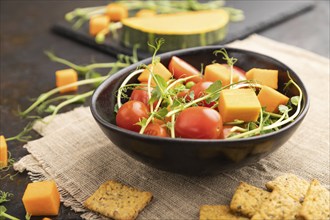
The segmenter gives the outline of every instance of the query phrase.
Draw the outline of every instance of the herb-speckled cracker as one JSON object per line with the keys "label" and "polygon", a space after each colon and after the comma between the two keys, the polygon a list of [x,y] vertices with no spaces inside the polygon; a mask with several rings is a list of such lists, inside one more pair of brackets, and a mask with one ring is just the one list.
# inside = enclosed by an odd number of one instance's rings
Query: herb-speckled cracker
{"label": "herb-speckled cracker", "polygon": [[314,179],[311,183],[306,195],[300,211],[299,212],[298,217],[299,219],[310,220],[316,220],[314,219],[323,220],[330,219],[330,192],[319,183],[319,181]]}
{"label": "herb-speckled cracker", "polygon": [[135,219],[140,211],[149,203],[152,198],[152,194],[150,192],[146,192],[140,191],[134,188],[126,186],[114,181],[107,181],[99,187],[99,189],[85,201],[84,206],[89,209],[93,211],[97,212],[105,216],[118,220],[122,220]]}
{"label": "herb-speckled cracker", "polygon": [[235,214],[231,212],[229,206],[223,205],[202,205],[200,209],[200,220],[248,220],[248,218],[242,217]]}
{"label": "herb-speckled cracker", "polygon": [[270,193],[262,189],[248,184],[242,181],[236,190],[231,201],[230,206],[231,210],[242,214],[246,216],[251,217],[259,210],[261,204],[269,197]]}
{"label": "herb-speckled cracker", "polygon": [[272,181],[266,183],[266,185],[267,189],[271,190],[275,190],[276,189],[281,191],[286,194],[287,194],[293,198],[293,199],[302,203],[307,191],[309,186],[309,182],[305,180],[300,178],[293,174],[285,174],[276,178]]}
{"label": "herb-speckled cracker", "polygon": [[289,220],[294,219],[298,212],[301,207],[301,204],[288,195],[279,190],[276,190],[276,189],[271,192],[269,197],[264,201],[260,208],[256,213],[251,219],[254,220],[266,219],[269,220]]}

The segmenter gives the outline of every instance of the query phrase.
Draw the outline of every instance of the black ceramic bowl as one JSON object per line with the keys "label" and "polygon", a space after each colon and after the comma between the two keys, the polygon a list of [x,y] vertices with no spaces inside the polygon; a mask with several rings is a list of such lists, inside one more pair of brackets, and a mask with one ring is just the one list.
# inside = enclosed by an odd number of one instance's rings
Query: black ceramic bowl
{"label": "black ceramic bowl", "polygon": [[[277,149],[289,139],[303,120],[307,113],[309,106],[309,99],[308,94],[304,85],[297,74],[284,64],[270,57],[249,51],[232,48],[226,48],[229,56],[239,59],[235,65],[246,71],[255,67],[260,68],[275,69],[279,69],[279,91],[283,90],[284,83],[288,81],[287,70],[302,90],[303,94],[302,107],[298,116],[295,120],[278,131],[262,135],[244,139],[232,140],[206,140],[173,138],[163,138],[152,136],[142,135],[116,126],[114,109],[116,102],[116,92],[125,77],[137,68],[142,63],[147,64],[151,63],[151,57],[121,70],[104,81],[96,90],[92,98],[91,110],[94,117],[104,132],[110,140],[122,150],[134,158],[146,164],[159,169],[174,172],[194,175],[215,173],[221,171],[229,169],[234,169],[257,161]],[[216,60],[221,63],[225,62],[222,57],[213,55],[214,51],[221,48],[221,46],[210,46],[204,47],[193,48],[169,52],[159,55],[163,64],[167,66],[172,56],[178,56],[199,69],[202,63],[205,65],[209,64]],[[298,90],[293,88],[289,92],[288,96],[298,95]],[[136,78],[130,82],[137,81]]]}

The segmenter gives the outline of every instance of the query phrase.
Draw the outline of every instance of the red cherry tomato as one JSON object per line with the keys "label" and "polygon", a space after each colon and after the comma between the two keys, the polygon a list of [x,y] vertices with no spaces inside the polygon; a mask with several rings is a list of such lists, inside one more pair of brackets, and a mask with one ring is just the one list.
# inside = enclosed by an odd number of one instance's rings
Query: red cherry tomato
{"label": "red cherry tomato", "polygon": [[144,132],[144,134],[154,136],[165,137],[169,137],[169,136],[165,127],[165,126],[158,123],[151,123],[149,124],[148,124]]}
{"label": "red cherry tomato", "polygon": [[130,95],[130,100],[134,100],[143,102],[146,105],[148,105],[148,99],[149,101],[148,92],[146,88],[138,87],[136,88],[132,91],[131,97]]}
{"label": "red cherry tomato", "polygon": [[197,106],[198,107],[191,107],[186,109],[179,113],[175,124],[175,128],[176,136],[184,138],[205,139],[217,139],[221,137],[223,125],[221,115],[215,110],[210,108]]}
{"label": "red cherry tomato", "polygon": [[[201,97],[205,95],[206,95],[205,90],[214,82],[208,81],[202,81],[196,84],[189,90],[188,94],[191,94],[192,91],[194,94],[194,99],[200,98]],[[198,103],[198,105],[207,107],[211,107],[216,104],[214,103],[216,102],[207,103],[204,99],[204,101]],[[188,100],[190,99],[189,95],[187,96]]]}
{"label": "red cherry tomato", "polygon": [[123,104],[118,111],[117,115],[116,116],[116,123],[119,127],[127,129],[133,131],[138,132],[141,128],[141,126],[136,124],[137,123],[143,118],[148,118],[148,114],[149,112],[147,106],[143,103],[139,101],[133,100],[132,100]]}
{"label": "red cherry tomato", "polygon": [[202,77],[200,71],[199,71],[195,68],[189,64],[185,61],[175,56],[173,56],[170,61],[168,68],[171,73],[173,74],[176,79],[182,78],[190,76],[196,75],[198,76],[194,77],[190,80],[187,81],[192,81],[196,83],[202,80]]}
{"label": "red cherry tomato", "polygon": [[[134,100],[143,102],[148,108],[149,110],[149,100],[148,91],[146,86],[137,86],[132,92],[131,97],[130,95],[130,100]],[[155,108],[157,104],[157,102],[156,100],[153,104],[154,109]]]}

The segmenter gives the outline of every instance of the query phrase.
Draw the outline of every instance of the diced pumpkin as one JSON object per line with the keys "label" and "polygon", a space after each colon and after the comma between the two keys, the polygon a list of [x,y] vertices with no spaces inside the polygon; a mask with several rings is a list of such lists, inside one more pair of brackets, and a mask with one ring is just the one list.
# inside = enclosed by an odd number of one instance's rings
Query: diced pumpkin
{"label": "diced pumpkin", "polygon": [[[56,86],[59,87],[67,85],[78,81],[78,75],[76,71],[72,69],[62,69],[64,70],[60,70],[56,71]],[[78,86],[73,86],[63,89],[60,90],[60,93],[64,93],[78,90]]]}
{"label": "diced pumpkin", "polygon": [[278,70],[263,69],[257,68],[253,68],[246,73],[246,78],[249,80],[255,80],[259,83],[270,87],[274,89],[277,89],[278,87]]}
{"label": "diced pumpkin", "polygon": [[262,86],[262,87],[257,97],[262,107],[266,107],[266,111],[271,112],[277,113],[278,111],[278,106],[281,105],[285,105],[288,103],[289,99],[288,97],[274,89],[267,86]]}
{"label": "diced pumpkin", "polygon": [[8,166],[8,149],[6,141],[4,136],[2,134],[0,137],[0,168],[3,168]]}
{"label": "diced pumpkin", "polygon": [[135,15],[137,17],[154,17],[152,16],[156,15],[156,11],[148,9],[142,9],[138,11]]}
{"label": "diced pumpkin", "polygon": [[[145,70],[139,75],[138,80],[142,83],[147,83],[150,73],[150,71],[151,69],[154,74],[159,75],[166,81],[168,81],[172,76],[172,74],[162,63],[158,62],[153,66],[152,64],[149,64]],[[153,79],[151,82],[151,83],[153,86],[156,85]]]}
{"label": "diced pumpkin", "polygon": [[112,22],[113,21],[121,21],[123,19],[128,17],[128,10],[126,6],[122,4],[118,3],[111,3],[107,5],[106,9],[106,13]]}
{"label": "diced pumpkin", "polygon": [[90,18],[89,23],[89,31],[90,35],[94,36],[96,35],[103,30],[106,30],[108,28],[110,21],[109,17],[106,15],[98,15]]}
{"label": "diced pumpkin", "polygon": [[42,181],[40,182],[29,183],[25,191],[22,199],[26,212],[33,216],[52,215],[58,215],[59,211],[60,203],[60,195],[57,188],[55,181]]}
{"label": "diced pumpkin", "polygon": [[[207,81],[215,82],[215,81],[219,80],[222,82],[222,86],[225,86],[230,84],[231,73],[229,69],[224,65],[222,65],[218,63],[212,63],[214,64],[210,64],[205,67],[204,79]],[[237,74],[233,73],[233,82],[237,82],[239,81],[239,77]]]}
{"label": "diced pumpkin", "polygon": [[224,123],[227,122],[231,122],[235,120],[235,119],[242,120],[246,122],[255,121],[258,119],[261,107],[256,94],[255,94],[254,90],[250,89],[225,89],[220,92],[219,102],[218,107],[219,111]]}
{"label": "diced pumpkin", "polygon": [[229,22],[229,16],[228,12],[222,9],[215,10],[209,10],[193,11],[169,14],[158,14],[152,17],[130,17],[122,20],[123,28],[123,36],[121,40],[125,47],[132,47],[137,44],[140,45],[139,49],[149,51],[154,50],[148,46],[147,42],[153,43],[157,39],[163,38],[165,42],[160,49],[160,51],[169,51],[179,49],[213,44],[221,41],[225,38],[227,31],[227,26]]}

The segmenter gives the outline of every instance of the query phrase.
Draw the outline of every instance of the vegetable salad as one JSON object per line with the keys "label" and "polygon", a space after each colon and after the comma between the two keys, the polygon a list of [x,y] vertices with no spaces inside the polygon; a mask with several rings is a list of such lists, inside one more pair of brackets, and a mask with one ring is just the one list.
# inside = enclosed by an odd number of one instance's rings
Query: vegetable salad
{"label": "vegetable salad", "polygon": [[[235,65],[237,59],[229,57],[225,49],[214,51],[215,55],[221,55],[227,63],[202,64],[202,71],[198,70],[181,58],[174,56],[170,59],[169,65],[165,67],[157,56],[153,55],[152,63],[130,73],[120,86],[117,96],[116,115],[116,123],[119,127],[144,134],[162,137],[177,138],[210,139],[232,139],[245,138],[275,131],[294,120],[299,115],[302,98],[302,92],[298,85],[294,82],[288,72],[289,80],[285,86],[284,90],[292,86],[296,87],[299,92],[298,96],[289,97],[278,91],[278,70],[273,70],[256,68],[246,71]],[[138,83],[128,83],[132,78],[138,76]]]}

